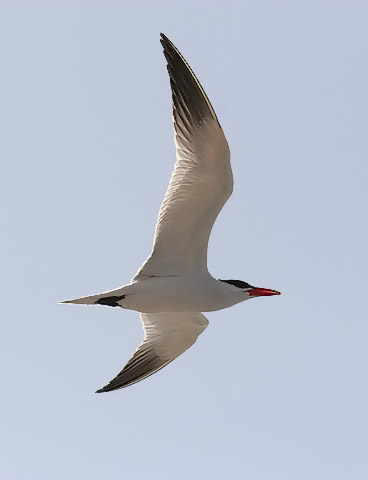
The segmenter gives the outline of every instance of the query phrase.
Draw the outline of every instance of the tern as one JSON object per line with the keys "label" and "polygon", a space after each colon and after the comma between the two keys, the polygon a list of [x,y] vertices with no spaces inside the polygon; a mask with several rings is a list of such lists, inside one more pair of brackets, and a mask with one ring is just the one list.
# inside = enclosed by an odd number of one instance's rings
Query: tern
{"label": "tern", "polygon": [[165,35],[161,34],[161,41],[171,83],[174,130],[177,160],[167,192],[159,211],[152,252],[130,283],[115,290],[62,302],[74,304],[103,305],[139,311],[145,334],[144,339],[121,372],[104,387],[96,392],[106,392],[126,387],[142,380],[160,370],[193,345],[208,325],[208,321],[202,313],[220,310],[255,297],[277,295],[281,293],[271,289],[255,287],[241,280],[218,280],[212,277],[207,268],[207,253],[209,237],[215,220],[233,191],[233,180],[228,143],[212,106],[204,90],[187,62],[175,46]]}

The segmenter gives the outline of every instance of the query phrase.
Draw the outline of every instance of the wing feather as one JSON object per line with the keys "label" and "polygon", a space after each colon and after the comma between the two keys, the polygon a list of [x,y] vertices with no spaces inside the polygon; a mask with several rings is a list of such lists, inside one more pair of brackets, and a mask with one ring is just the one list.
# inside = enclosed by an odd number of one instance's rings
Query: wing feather
{"label": "wing feather", "polygon": [[186,61],[169,39],[161,34],[165,57],[166,57],[172,92],[174,126],[177,161],[165,198],[159,212],[152,254],[138,272],[133,280],[139,280],[151,276],[162,276],[181,275],[194,270],[207,272],[207,250],[209,237],[214,223],[220,211],[232,192],[233,180],[230,162],[230,154],[227,142],[212,106],[201,85]]}
{"label": "wing feather", "polygon": [[97,391],[98,393],[110,391],[126,387],[144,379],[161,369],[180,355],[194,344],[198,337],[204,330],[208,324],[206,317],[200,313],[192,312],[176,312],[174,313],[141,313],[141,317],[145,333],[145,338],[124,368],[108,385]]}

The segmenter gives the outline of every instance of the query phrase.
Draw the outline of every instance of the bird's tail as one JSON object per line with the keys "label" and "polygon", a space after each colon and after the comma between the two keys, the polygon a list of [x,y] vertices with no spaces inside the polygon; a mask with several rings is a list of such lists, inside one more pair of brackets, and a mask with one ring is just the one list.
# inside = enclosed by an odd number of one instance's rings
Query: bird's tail
{"label": "bird's tail", "polygon": [[127,289],[125,287],[121,287],[121,288],[99,294],[84,297],[76,298],[78,299],[66,300],[58,303],[65,304],[72,304],[95,305],[101,305],[114,306],[112,307],[118,306],[122,306],[122,302],[126,296],[123,292]]}

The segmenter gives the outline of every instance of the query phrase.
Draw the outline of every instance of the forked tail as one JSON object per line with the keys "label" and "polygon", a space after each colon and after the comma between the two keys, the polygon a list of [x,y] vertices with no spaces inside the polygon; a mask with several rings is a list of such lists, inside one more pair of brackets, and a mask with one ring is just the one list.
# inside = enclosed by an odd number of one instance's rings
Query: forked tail
{"label": "forked tail", "polygon": [[114,307],[122,306],[122,302],[126,296],[123,292],[124,288],[123,286],[122,288],[108,292],[103,293],[79,298],[70,300],[62,301],[58,303],[65,304],[72,304],[95,305],[104,305]]}

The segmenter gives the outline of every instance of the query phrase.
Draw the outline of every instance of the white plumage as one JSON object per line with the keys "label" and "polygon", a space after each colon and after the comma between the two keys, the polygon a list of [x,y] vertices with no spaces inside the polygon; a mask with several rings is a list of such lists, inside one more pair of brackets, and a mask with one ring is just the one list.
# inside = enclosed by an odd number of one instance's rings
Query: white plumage
{"label": "white plumage", "polygon": [[172,89],[174,125],[177,160],[167,192],[159,212],[152,253],[129,284],[112,291],[67,301],[61,303],[119,306],[140,312],[145,334],[144,340],[122,371],[106,386],[97,392],[103,392],[126,387],[143,379],[162,368],[194,344],[209,323],[201,312],[219,310],[256,296],[280,294],[273,290],[254,287],[247,283],[237,280],[216,280],[209,273],[207,267],[207,252],[209,237],[216,218],[232,192],[233,186],[229,147],[215,113],[202,87],[184,58],[168,38],[161,34],[161,42],[163,46]]}

